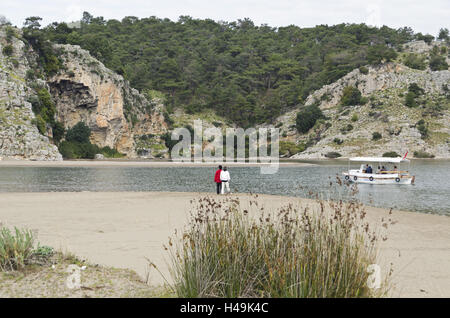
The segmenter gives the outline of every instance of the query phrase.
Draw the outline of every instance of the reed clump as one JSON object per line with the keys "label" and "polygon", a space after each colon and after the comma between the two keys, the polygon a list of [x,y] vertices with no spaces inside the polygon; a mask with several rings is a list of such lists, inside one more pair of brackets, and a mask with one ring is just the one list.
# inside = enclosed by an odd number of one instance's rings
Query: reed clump
{"label": "reed clump", "polygon": [[31,230],[14,227],[14,231],[0,224],[0,271],[11,271],[24,269],[26,265],[33,264],[45,264],[54,252],[52,248],[47,246],[40,246],[39,244],[35,247],[35,236]]}
{"label": "reed clump", "polygon": [[376,263],[378,239],[383,239],[378,232],[371,230],[365,219],[365,207],[357,202],[328,202],[317,200],[307,207],[301,208],[289,204],[269,214],[259,202],[256,195],[244,204],[241,199],[230,197],[220,201],[211,197],[206,197],[192,201],[193,207],[190,217],[190,221],[184,232],[176,234],[169,242],[168,248],[171,261],[172,286],[179,297],[374,297],[383,293],[384,287],[375,290],[368,287],[368,279],[371,274],[368,270],[369,265]]}

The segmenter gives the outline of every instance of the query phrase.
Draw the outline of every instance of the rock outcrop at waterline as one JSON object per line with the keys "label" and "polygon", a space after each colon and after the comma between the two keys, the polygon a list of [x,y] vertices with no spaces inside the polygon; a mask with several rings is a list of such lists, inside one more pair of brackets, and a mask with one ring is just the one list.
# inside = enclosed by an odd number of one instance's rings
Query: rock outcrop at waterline
{"label": "rock outcrop at waterline", "polygon": [[[7,39],[4,28],[0,28],[0,158],[5,159],[50,160],[63,160],[56,146],[52,144],[48,138],[40,134],[34,122],[35,116],[32,110],[32,105],[27,101],[28,93],[31,89],[28,86],[25,80],[26,73],[30,68],[24,54],[24,42],[15,37],[11,37]],[[5,46],[9,49],[4,50]]]}
{"label": "rock outcrop at waterline", "polygon": [[47,81],[57,109],[57,119],[63,123],[66,128],[72,127],[80,121],[84,121],[91,129],[91,142],[101,147],[107,146],[114,148],[132,158],[138,156],[139,150],[135,142],[143,135],[152,134],[156,135],[164,133],[166,129],[161,105],[147,99],[136,90],[130,87],[127,81],[121,76],[108,69],[104,65],[78,46],[68,45],[55,45],[55,49],[59,51],[65,68]]}

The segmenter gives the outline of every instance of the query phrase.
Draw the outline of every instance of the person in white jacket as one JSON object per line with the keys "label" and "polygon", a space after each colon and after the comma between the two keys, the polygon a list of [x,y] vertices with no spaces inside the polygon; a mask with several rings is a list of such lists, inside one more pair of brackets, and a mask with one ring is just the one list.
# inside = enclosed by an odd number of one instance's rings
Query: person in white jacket
{"label": "person in white jacket", "polygon": [[228,171],[227,167],[224,167],[220,174],[220,179],[222,183],[221,191],[221,195],[225,193],[225,188],[227,188],[228,193],[231,193],[229,185],[230,180],[231,180],[229,171]]}

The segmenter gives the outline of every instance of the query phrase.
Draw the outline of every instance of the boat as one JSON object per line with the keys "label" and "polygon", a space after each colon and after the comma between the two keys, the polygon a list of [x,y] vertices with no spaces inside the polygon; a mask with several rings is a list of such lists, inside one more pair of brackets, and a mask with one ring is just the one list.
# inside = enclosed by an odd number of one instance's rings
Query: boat
{"label": "boat", "polygon": [[[403,157],[390,158],[384,157],[355,157],[349,158],[347,171],[343,172],[344,179],[350,182],[372,184],[414,184],[415,180],[415,176],[411,176],[408,170],[402,170],[401,165],[406,163],[410,168],[410,160],[406,159],[406,155]],[[350,169],[351,164],[357,162],[361,163],[359,169]]]}

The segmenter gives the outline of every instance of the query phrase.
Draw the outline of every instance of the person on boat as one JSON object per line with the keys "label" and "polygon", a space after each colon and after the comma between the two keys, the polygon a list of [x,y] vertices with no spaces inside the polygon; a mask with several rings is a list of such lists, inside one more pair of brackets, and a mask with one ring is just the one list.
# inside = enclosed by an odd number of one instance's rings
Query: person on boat
{"label": "person on boat", "polygon": [[386,172],[386,170],[385,166],[382,166],[381,170],[379,171],[382,173]]}
{"label": "person on boat", "polygon": [[225,192],[225,188],[227,188],[228,193],[231,193],[229,185],[230,180],[231,180],[229,171],[228,171],[227,167],[224,167],[220,174],[220,179],[222,183],[221,189],[221,193],[224,194]]}
{"label": "person on boat", "polygon": [[362,170],[363,173],[369,173],[367,172],[369,167],[369,166],[370,165],[366,164],[365,169]]}
{"label": "person on boat", "polygon": [[220,177],[220,175],[222,171],[222,167],[223,166],[219,165],[218,169],[215,173],[214,181],[216,184],[216,188],[217,194],[220,194],[221,192],[222,185]]}
{"label": "person on boat", "polygon": [[376,172],[376,174],[380,174],[381,172],[381,168],[379,165]]}
{"label": "person on boat", "polygon": [[372,167],[370,166],[368,166],[366,170],[366,173],[371,173],[369,174],[373,173]]}
{"label": "person on boat", "polygon": [[397,171],[397,166],[394,166],[393,171]]}

